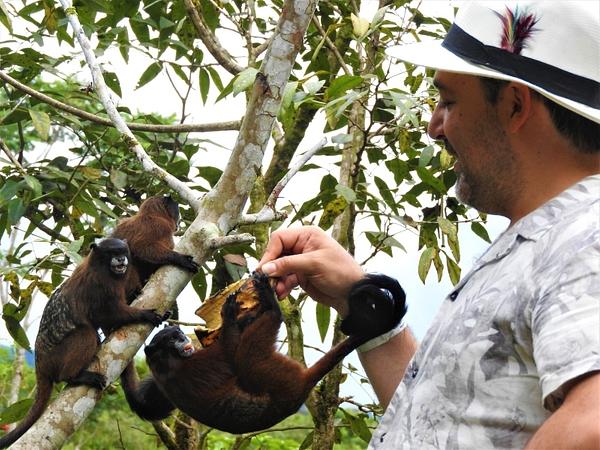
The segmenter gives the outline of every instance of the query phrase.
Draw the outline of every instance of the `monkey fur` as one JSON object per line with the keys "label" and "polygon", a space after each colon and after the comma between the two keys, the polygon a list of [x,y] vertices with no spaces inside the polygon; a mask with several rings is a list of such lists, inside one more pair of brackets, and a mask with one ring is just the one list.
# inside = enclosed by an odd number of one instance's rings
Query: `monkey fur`
{"label": "monkey fur", "polygon": [[275,342],[282,320],[281,310],[265,275],[254,273],[261,306],[255,315],[239,318],[239,304],[235,301],[237,293],[231,294],[225,302],[221,311],[223,322],[221,334],[216,342],[206,348],[195,350],[188,339],[178,327],[167,327],[159,332],[145,349],[147,362],[152,374],[139,384],[133,371],[125,371],[122,379],[128,386],[126,397],[133,411],[145,420],[159,420],[167,417],[173,409],[177,408],[205,425],[235,434],[257,431],[270,427],[297,411],[320,379],[353,350],[370,339],[388,331],[398,324],[406,312],[404,291],[396,281],[383,275],[368,275],[353,286],[349,298],[349,314],[342,324],[342,329],[350,336],[334,347],[309,368],[275,350]]}
{"label": "monkey fur", "polygon": [[182,254],[173,250],[174,246],[173,235],[177,230],[180,217],[178,203],[169,196],[154,196],[146,199],[141,205],[137,214],[120,221],[110,237],[127,240],[132,257],[132,266],[127,277],[127,296],[130,303],[135,299],[151,275],[162,266],[169,264],[174,265],[193,273],[197,272],[199,266],[193,261],[191,256]]}
{"label": "monkey fur", "polygon": [[14,430],[0,438],[0,448],[6,448],[23,435],[39,418],[46,408],[49,401],[54,383],[65,381],[71,386],[84,385],[101,390],[105,387],[106,381],[104,375],[86,369],[96,353],[100,342],[97,329],[111,330],[130,323],[149,323],[157,327],[164,319],[153,310],[135,308],[128,305],[126,299],[126,277],[131,256],[126,242],[118,239],[108,238],[91,245],[91,251],[68,279],[54,291],[44,309],[35,343],[35,364],[37,387],[35,399],[27,415]]}
{"label": "monkey fur", "polygon": [[[197,272],[198,266],[193,260],[191,256],[174,251],[174,243],[173,236],[177,229],[180,218],[178,203],[168,195],[164,196],[159,196],[148,197],[140,206],[139,211],[133,216],[120,221],[111,236],[117,238],[127,240],[132,256],[132,264],[127,277],[126,288],[128,302],[131,303],[139,294],[151,275],[163,265],[172,264],[193,273]],[[131,374],[135,369],[134,363],[130,361],[123,374]],[[126,391],[128,384],[124,383],[122,374],[121,379],[122,388]]]}

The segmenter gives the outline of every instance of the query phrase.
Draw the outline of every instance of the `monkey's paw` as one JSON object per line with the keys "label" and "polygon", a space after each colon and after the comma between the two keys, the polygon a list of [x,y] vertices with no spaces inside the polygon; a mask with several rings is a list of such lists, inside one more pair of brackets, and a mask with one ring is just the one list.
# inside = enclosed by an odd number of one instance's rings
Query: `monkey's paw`
{"label": "monkey's paw", "polygon": [[235,323],[240,310],[240,305],[237,303],[235,294],[232,294],[227,297],[221,311],[222,319],[224,323]]}
{"label": "monkey's paw", "polygon": [[158,314],[155,309],[145,309],[147,310],[143,310],[144,315],[143,320],[150,323],[155,327],[159,326],[164,320],[170,316],[170,312],[168,312],[169,315],[165,318],[165,316],[168,313],[163,314]]}
{"label": "monkey's paw", "polygon": [[194,258],[190,255],[181,255],[182,257],[180,267],[192,273],[196,273],[199,271],[200,267],[193,259]]}

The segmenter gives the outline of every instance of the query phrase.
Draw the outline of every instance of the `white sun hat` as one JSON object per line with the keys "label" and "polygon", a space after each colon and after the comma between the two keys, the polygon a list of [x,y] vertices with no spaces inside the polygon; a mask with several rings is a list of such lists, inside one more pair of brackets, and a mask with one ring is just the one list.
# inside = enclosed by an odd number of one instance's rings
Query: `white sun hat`
{"label": "white sun hat", "polygon": [[600,123],[600,0],[568,1],[549,0],[535,1],[509,1],[470,2],[460,8],[455,21],[444,40],[428,41],[392,47],[385,51],[390,55],[404,61],[438,70],[475,75],[498,79],[521,82],[568,109],[595,122]]}

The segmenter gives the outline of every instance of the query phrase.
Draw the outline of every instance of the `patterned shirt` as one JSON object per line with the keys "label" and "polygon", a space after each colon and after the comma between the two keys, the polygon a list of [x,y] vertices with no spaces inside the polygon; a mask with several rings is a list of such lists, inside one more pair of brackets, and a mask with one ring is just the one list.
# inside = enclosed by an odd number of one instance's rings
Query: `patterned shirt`
{"label": "patterned shirt", "polygon": [[369,449],[469,449],[522,448],[545,420],[561,405],[568,382],[581,375],[600,369],[600,174],[582,180],[511,226],[497,239],[446,299],[408,368],[370,443]]}

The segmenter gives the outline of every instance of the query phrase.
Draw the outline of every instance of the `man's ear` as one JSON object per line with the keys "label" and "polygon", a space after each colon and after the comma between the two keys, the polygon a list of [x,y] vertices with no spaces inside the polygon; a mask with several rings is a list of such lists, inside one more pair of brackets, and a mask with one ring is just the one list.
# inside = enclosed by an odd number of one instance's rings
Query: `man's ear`
{"label": "man's ear", "polygon": [[512,82],[511,81],[504,91],[504,105],[506,114],[507,126],[507,130],[510,132],[518,132],[526,123],[532,113],[533,93],[530,88],[520,83]]}

